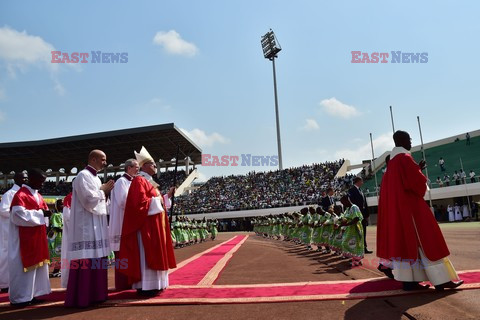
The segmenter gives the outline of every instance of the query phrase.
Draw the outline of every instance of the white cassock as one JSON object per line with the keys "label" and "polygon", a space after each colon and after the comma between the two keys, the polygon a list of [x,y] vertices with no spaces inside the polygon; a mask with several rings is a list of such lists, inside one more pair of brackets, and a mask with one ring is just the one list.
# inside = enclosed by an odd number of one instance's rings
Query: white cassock
{"label": "white cassock", "polygon": [[[159,290],[166,289],[169,285],[168,270],[163,271],[157,270],[153,270],[147,267],[145,256],[145,252],[140,231],[137,231],[137,237],[139,248],[140,255],[141,273],[141,280],[133,284],[132,287],[134,289],[151,290]],[[159,196],[157,197],[152,197],[149,208],[148,215],[152,215],[161,214],[164,210],[161,203],[161,197]],[[141,175],[147,179],[151,183],[155,186],[154,182],[152,177],[146,173],[142,171],[138,174]]]}
{"label": "white cassock", "polygon": [[67,258],[67,250],[68,242],[67,238],[69,233],[68,224],[70,220],[71,212],[70,208],[64,206],[62,212],[63,226],[62,233],[61,256],[61,265],[63,269],[61,273],[61,285],[63,288],[67,288],[68,280],[68,272],[64,269],[68,269],[70,264]]}
{"label": "white cassock", "polygon": [[467,205],[463,205],[463,217],[465,218],[470,217],[470,214],[469,209]]}
{"label": "white cassock", "polygon": [[171,207],[171,200],[168,195],[168,193],[163,196],[164,204],[164,205],[167,210],[167,212],[169,212]]}
{"label": "white cassock", "polygon": [[[21,260],[20,249],[19,231],[18,226],[30,227],[44,225],[45,219],[42,210],[27,210],[21,206],[14,206],[12,209],[9,233],[10,233],[8,258],[9,266],[9,274],[10,280],[9,297],[11,303],[19,303],[31,301],[34,297],[49,294],[51,291],[49,276],[48,263],[42,266],[28,272],[24,272],[24,267]],[[37,190],[33,190],[29,186],[23,185],[28,188],[39,204],[39,199]]]}
{"label": "white cassock", "polygon": [[455,221],[455,217],[453,207],[449,206],[448,205],[447,209],[449,221],[451,222]]}
{"label": "white cassock", "polygon": [[[72,200],[70,218],[67,224],[68,233],[67,240],[66,259],[69,261],[79,259],[88,259],[106,257],[110,254],[106,204],[104,192],[100,190],[101,182],[99,178],[87,169],[83,169],[77,176],[73,183]],[[69,268],[64,268],[62,272],[68,280],[69,272]],[[92,167],[91,171],[96,171]]]}
{"label": "white cassock", "polygon": [[460,208],[459,206],[455,206],[454,208],[455,212],[455,220],[457,221],[461,221],[463,220],[461,210],[460,212]]}
{"label": "white cassock", "polygon": [[111,198],[109,214],[110,214],[109,228],[110,246],[112,251],[120,251],[120,244],[123,222],[126,201],[131,182],[132,177],[125,173],[125,174],[116,181],[113,189],[111,193]]}
{"label": "white cassock", "polygon": [[0,289],[7,288],[9,285],[8,258],[8,241],[9,237],[10,217],[10,208],[12,200],[15,194],[20,188],[18,185],[14,184],[13,187],[3,194],[2,199],[0,203]]}
{"label": "white cassock", "polygon": [[446,283],[450,281],[458,281],[459,279],[457,274],[453,266],[448,257],[435,261],[430,261],[425,255],[421,247],[419,250],[419,259],[412,264],[411,261],[400,261],[402,260],[392,261],[394,278],[398,281],[415,282],[430,281],[435,286]]}

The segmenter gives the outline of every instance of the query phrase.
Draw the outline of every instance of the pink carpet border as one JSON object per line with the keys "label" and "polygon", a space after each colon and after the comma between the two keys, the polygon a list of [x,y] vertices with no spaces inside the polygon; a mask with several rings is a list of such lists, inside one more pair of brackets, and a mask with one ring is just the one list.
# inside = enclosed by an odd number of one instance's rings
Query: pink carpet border
{"label": "pink carpet border", "polygon": [[[108,300],[101,306],[127,306],[150,305],[177,305],[200,304],[228,304],[251,303],[293,302],[306,301],[351,300],[396,296],[404,296],[422,293],[434,293],[434,289],[418,292],[408,292],[401,290],[401,283],[386,278],[376,278],[363,280],[314,282],[254,285],[241,286],[237,285],[205,286],[173,286],[158,296],[147,299],[140,299],[134,290],[119,292],[110,292]],[[458,273],[465,282],[458,290],[480,289],[480,270],[471,270]],[[32,308],[52,306],[63,306],[64,290],[56,290],[48,296],[49,302],[31,307]],[[8,306],[8,297],[6,301],[1,298],[0,307]]]}

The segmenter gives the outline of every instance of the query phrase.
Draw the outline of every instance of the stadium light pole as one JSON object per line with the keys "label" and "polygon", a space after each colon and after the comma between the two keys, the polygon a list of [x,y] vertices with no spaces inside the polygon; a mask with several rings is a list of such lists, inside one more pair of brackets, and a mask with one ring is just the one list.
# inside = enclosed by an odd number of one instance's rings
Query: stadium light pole
{"label": "stadium light pole", "polygon": [[[431,194],[431,182],[429,178],[428,172],[428,168],[426,165],[425,169],[426,171],[427,183],[429,198],[430,207],[433,214],[433,206]],[[421,127],[420,120],[419,116],[417,116],[418,126],[419,126],[419,130],[421,141],[421,148],[422,152],[423,160],[426,161],[425,149],[424,148],[422,132]]]}
{"label": "stadium light pole", "polygon": [[393,133],[395,133],[394,121],[393,114],[392,106],[390,106],[390,111],[392,126]]}
{"label": "stadium light pole", "polygon": [[277,58],[277,53],[281,51],[281,47],[276,38],[274,33],[271,28],[261,39],[261,43],[263,52],[266,59],[272,60],[273,72],[274,89],[275,105],[276,121],[277,141],[279,164],[279,169],[283,171],[282,154],[281,148],[280,127],[279,118],[278,103],[277,88],[276,79],[275,58]]}

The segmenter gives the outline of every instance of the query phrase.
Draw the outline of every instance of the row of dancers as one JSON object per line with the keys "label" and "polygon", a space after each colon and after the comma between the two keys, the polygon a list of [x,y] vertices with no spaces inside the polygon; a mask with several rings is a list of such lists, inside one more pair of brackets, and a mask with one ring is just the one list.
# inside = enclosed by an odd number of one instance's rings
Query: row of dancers
{"label": "row of dancers", "polygon": [[352,203],[346,194],[340,200],[343,205],[331,205],[326,212],[319,205],[318,207],[312,206],[303,208],[300,212],[287,213],[274,216],[273,215],[253,218],[254,231],[257,235],[272,239],[295,242],[297,244],[304,244],[309,250],[313,250],[312,246],[316,246],[318,251],[327,254],[332,252],[345,258],[351,258],[351,267],[362,265],[361,261],[364,256],[364,236],[362,222],[363,216],[358,206]]}

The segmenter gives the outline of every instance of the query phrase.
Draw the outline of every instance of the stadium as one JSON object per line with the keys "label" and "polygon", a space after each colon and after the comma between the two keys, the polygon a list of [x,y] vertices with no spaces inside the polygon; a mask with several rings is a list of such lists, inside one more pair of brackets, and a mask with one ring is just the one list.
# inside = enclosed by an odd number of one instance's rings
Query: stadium
{"label": "stadium", "polygon": [[[108,156],[108,164],[99,175],[102,180],[117,179],[124,173],[123,160],[130,157],[131,150],[137,150],[144,146],[157,155],[156,164],[160,168],[155,179],[162,193],[166,193],[176,180],[176,206],[174,216],[175,222],[185,216],[194,223],[203,219],[218,222],[218,238],[214,241],[176,247],[175,253],[180,263],[171,275],[172,286],[167,297],[163,295],[142,302],[129,292],[115,293],[114,287],[108,302],[102,306],[109,309],[107,318],[113,317],[118,306],[128,306],[142,313],[155,306],[159,306],[173,318],[183,313],[177,311],[189,305],[205,305],[206,310],[218,312],[219,308],[227,308],[237,316],[241,315],[241,307],[226,306],[230,304],[267,304],[258,312],[280,312],[291,316],[305,303],[329,309],[341,302],[341,306],[352,306],[344,313],[344,318],[355,318],[362,312],[372,315],[380,314],[370,310],[370,304],[380,305],[382,312],[412,316],[409,310],[412,305],[432,304],[436,306],[439,293],[406,295],[391,283],[373,284],[383,279],[377,268],[379,261],[374,255],[364,258],[362,266],[352,268],[344,259],[302,246],[300,242],[275,241],[258,232],[252,233],[256,219],[278,217],[288,213],[300,212],[303,207],[317,207],[328,188],[333,188],[337,199],[350,188],[356,175],[366,180],[362,188],[371,211],[369,231],[367,241],[374,250],[379,187],[385,170],[385,160],[389,152],[384,153],[380,157],[353,164],[348,159],[271,171],[211,178],[204,183],[195,183],[201,169],[202,150],[173,124],[173,123],[46,140],[0,144],[3,192],[12,186],[14,173],[35,166],[47,172],[48,178],[41,192],[51,208],[55,211],[55,203],[72,190],[71,181],[85,164],[85,156],[93,146],[100,146]],[[478,203],[480,199],[480,183],[476,175],[457,182],[455,178],[450,185],[438,185],[430,178],[430,191],[425,196],[425,201],[432,204],[435,217],[441,226],[449,244],[458,250],[452,250],[452,258],[459,270],[470,270],[475,263],[475,254],[470,249],[460,250],[461,242],[473,240],[478,226]],[[453,175],[455,171],[480,172],[478,165],[480,137],[480,130],[472,132],[468,145],[462,134],[427,143],[424,147],[430,177]],[[62,304],[62,289],[54,289],[54,294],[49,296],[46,303],[21,312],[27,317],[32,312],[68,316],[56,308]],[[447,205],[467,207],[468,215],[463,222],[448,222]],[[473,277],[465,288],[477,288],[474,272],[461,271],[459,276]],[[221,252],[216,263],[201,262],[213,251]],[[422,157],[421,146],[414,146],[411,155],[419,162]],[[455,292],[469,300],[476,290]],[[439,300],[447,302],[455,298],[447,290]],[[59,287],[59,278],[51,278],[52,288]],[[283,306],[269,307],[272,301],[288,305],[288,310]],[[109,266],[109,284],[113,282],[113,266]],[[9,305],[4,294],[0,304],[3,308]],[[194,268],[196,272],[184,274],[180,270]],[[289,265],[285,270],[276,268],[278,264]],[[201,295],[191,294],[195,290],[206,290]],[[443,168],[436,164],[440,158],[444,159]],[[215,293],[228,288],[230,293]],[[54,158],[48,157],[48,153],[60,155]],[[174,166],[180,167],[175,178]],[[248,271],[255,266],[255,276]],[[146,132],[149,139],[143,141]]]}

